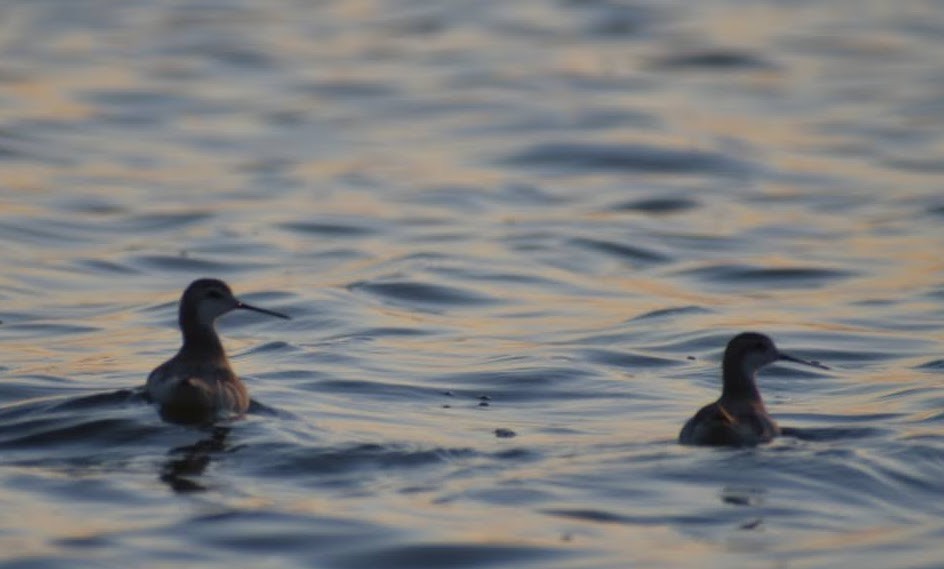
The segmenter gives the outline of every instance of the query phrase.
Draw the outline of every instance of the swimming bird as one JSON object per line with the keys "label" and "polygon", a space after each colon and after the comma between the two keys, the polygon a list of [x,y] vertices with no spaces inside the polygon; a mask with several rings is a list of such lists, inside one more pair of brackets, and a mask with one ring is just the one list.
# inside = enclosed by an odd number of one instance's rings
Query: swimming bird
{"label": "swimming bird", "polygon": [[722,369],[723,389],[720,398],[715,402],[701,408],[683,427],[679,435],[680,444],[727,446],[750,446],[768,442],[782,432],[767,411],[755,382],[755,373],[762,368],[778,360],[794,362],[822,369],[830,369],[817,362],[802,360],[779,351],[769,337],[755,332],[744,332],[729,341],[724,354]]}
{"label": "swimming bird", "polygon": [[148,376],[145,388],[145,397],[159,405],[161,417],[171,422],[188,423],[208,423],[217,419],[234,418],[242,415],[249,409],[250,399],[246,387],[232,369],[213,324],[217,318],[235,309],[249,310],[289,320],[287,315],[249,305],[237,299],[227,284],[217,279],[200,279],[193,282],[185,289],[179,304],[179,324],[184,341],[176,355],[153,370]]}

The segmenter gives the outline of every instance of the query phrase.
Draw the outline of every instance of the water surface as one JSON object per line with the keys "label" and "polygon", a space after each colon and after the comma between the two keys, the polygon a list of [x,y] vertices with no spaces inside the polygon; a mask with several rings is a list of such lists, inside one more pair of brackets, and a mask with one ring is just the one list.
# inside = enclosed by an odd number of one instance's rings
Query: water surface
{"label": "water surface", "polygon": [[[16,0],[0,5],[0,442],[0,567],[543,567],[938,567],[944,564],[944,302],[941,66],[944,14],[936,2],[709,2],[535,1],[424,2],[397,0],[299,2]],[[133,389],[177,347],[176,299],[188,282],[205,275],[225,279],[246,301],[293,315],[288,322],[251,314],[229,314],[218,323],[224,342],[258,404],[245,420],[205,431],[164,424]],[[697,408],[717,396],[719,357],[728,338],[742,330],[766,331],[786,351],[831,365],[832,372],[773,365],[759,379],[770,411],[792,434],[760,449],[698,449],[675,445],[678,429]]]}

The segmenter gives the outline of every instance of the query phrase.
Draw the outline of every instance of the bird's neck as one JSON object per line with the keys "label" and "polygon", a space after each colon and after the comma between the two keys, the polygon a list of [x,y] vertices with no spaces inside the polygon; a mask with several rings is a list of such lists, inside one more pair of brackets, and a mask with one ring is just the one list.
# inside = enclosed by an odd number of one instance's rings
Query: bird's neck
{"label": "bird's neck", "polygon": [[179,322],[183,337],[183,342],[180,352],[181,357],[197,359],[203,361],[216,361],[226,362],[225,352],[221,342],[215,330],[213,322],[201,322],[193,311],[182,311],[179,317]]}
{"label": "bird's neck", "polygon": [[755,370],[748,367],[744,361],[736,358],[726,356],[722,367],[723,381],[722,400],[729,401],[763,402],[755,381]]}

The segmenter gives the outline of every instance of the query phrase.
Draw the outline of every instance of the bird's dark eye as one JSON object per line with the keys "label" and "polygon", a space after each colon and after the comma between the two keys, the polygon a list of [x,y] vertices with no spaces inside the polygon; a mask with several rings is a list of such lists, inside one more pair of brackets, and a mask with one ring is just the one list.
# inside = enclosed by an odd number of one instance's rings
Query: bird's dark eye
{"label": "bird's dark eye", "polygon": [[764,351],[767,349],[767,345],[765,343],[761,342],[757,342],[754,346],[756,350],[760,351]]}
{"label": "bird's dark eye", "polygon": [[210,290],[207,294],[208,299],[209,298],[218,299],[222,299],[223,295],[220,291],[216,290]]}

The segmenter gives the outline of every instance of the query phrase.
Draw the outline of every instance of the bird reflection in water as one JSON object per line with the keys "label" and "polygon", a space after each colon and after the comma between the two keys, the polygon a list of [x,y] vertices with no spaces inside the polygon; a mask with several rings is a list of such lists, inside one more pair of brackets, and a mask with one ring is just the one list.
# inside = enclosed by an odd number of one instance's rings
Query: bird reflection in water
{"label": "bird reflection in water", "polygon": [[160,479],[174,491],[180,493],[198,492],[206,490],[205,486],[196,480],[202,475],[212,460],[214,455],[223,452],[226,448],[226,440],[231,428],[226,426],[217,426],[212,428],[208,437],[200,440],[196,443],[175,448],[169,451],[169,459],[162,465]]}
{"label": "bird reflection in water", "polygon": [[[765,489],[757,487],[739,487],[727,486],[722,489],[720,496],[722,502],[730,505],[755,508],[763,505],[765,501],[766,493]],[[753,530],[758,529],[763,525],[764,521],[763,516],[759,516],[748,519],[737,527],[742,530]]]}

